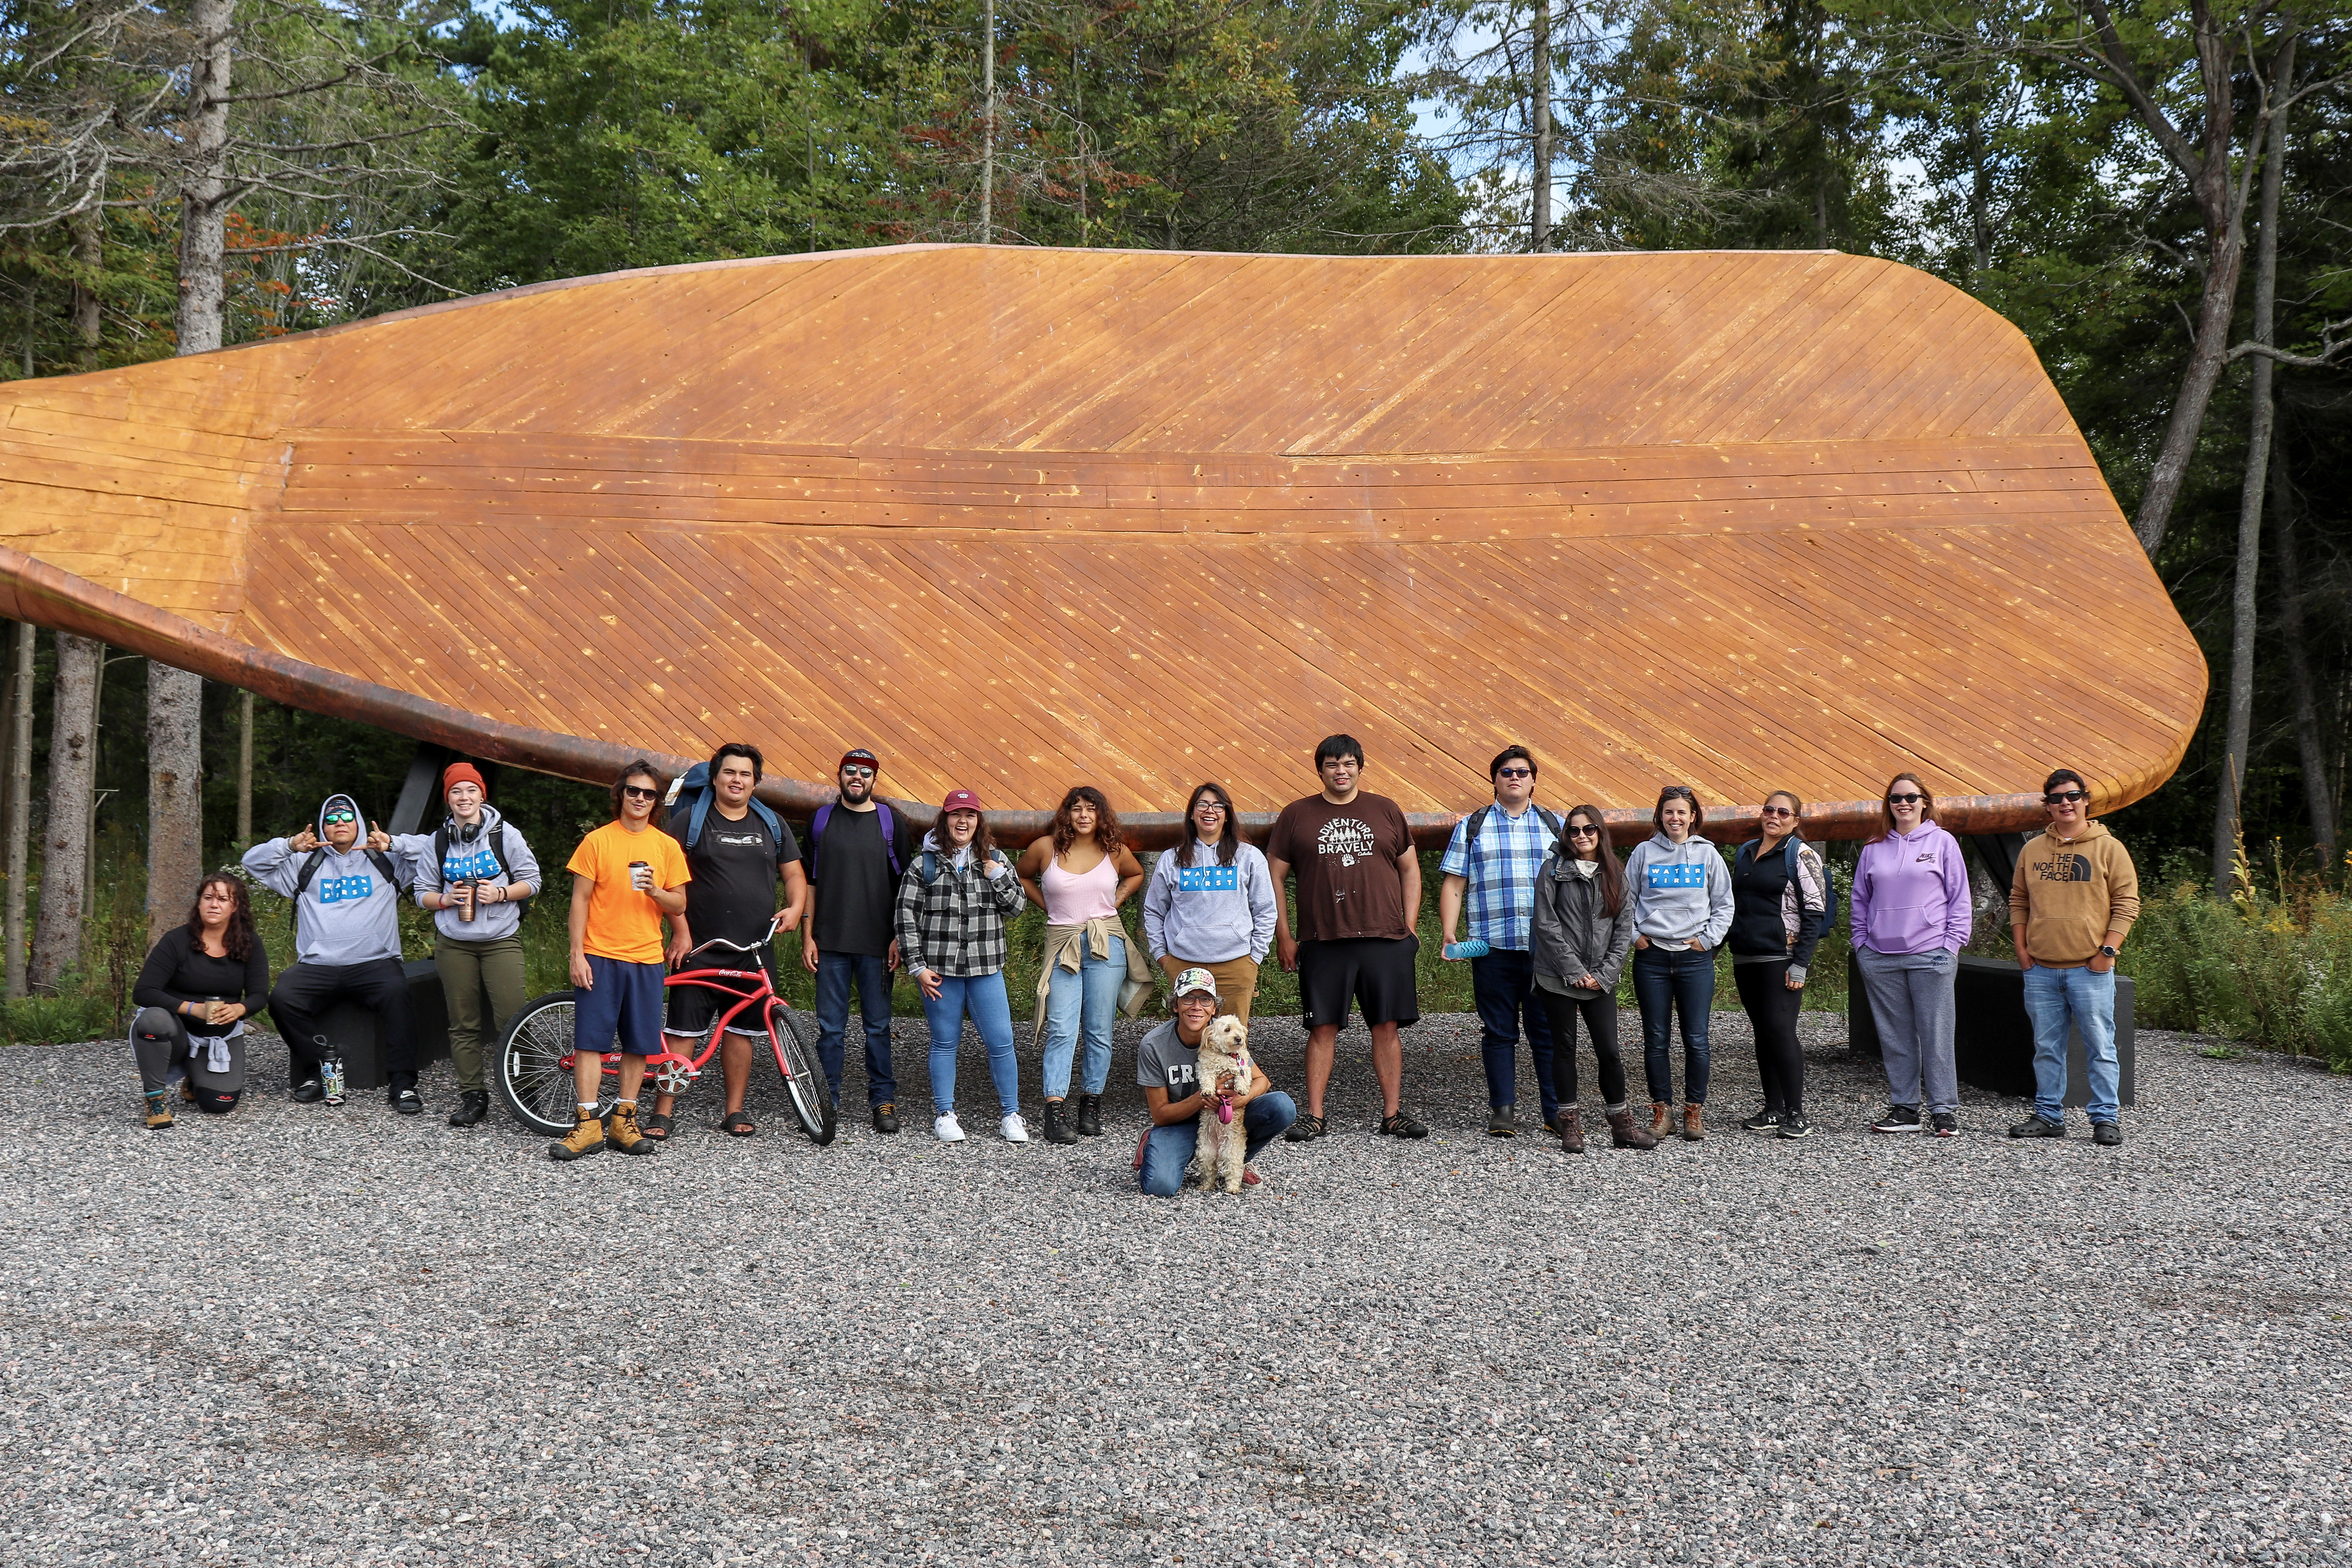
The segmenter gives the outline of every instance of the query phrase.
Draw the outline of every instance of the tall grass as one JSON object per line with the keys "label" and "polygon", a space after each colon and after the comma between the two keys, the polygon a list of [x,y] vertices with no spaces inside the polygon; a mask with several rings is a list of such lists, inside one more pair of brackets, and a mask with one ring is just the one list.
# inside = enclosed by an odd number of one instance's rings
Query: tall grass
{"label": "tall grass", "polygon": [[2320,876],[2294,874],[2274,865],[2266,881],[2229,901],[2216,900],[2194,881],[2168,878],[2144,896],[2142,913],[2124,949],[2120,967],[2136,981],[2136,1022],[2147,1026],[2212,1035],[2323,1060],[2335,1071],[2352,1072],[2352,898]]}

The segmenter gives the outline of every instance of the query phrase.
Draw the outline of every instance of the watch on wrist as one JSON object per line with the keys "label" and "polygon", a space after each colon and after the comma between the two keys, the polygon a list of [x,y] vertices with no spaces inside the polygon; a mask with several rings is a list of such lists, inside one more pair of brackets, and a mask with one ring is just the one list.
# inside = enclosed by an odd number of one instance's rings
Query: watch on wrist
{"label": "watch on wrist", "polygon": [[2111,945],[2102,944],[2097,951],[2099,954],[2113,960],[2118,956],[2118,950]]}

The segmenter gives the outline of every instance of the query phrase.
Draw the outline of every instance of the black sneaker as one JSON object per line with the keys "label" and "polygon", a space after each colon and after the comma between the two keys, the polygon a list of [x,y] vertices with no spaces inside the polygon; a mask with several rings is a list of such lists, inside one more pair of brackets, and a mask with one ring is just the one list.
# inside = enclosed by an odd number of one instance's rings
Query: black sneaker
{"label": "black sneaker", "polygon": [[1812,1130],[1809,1121],[1801,1112],[1791,1112],[1781,1119],[1778,1131],[1778,1137],[1788,1140],[1799,1140],[1808,1137]]}
{"label": "black sneaker", "polygon": [[1082,1137],[1097,1137],[1101,1135],[1100,1110],[1100,1096],[1093,1094],[1082,1094],[1078,1099],[1073,1126],[1077,1134]]}
{"label": "black sneaker", "polygon": [[2101,1121],[2094,1124],[2093,1131],[2095,1144],[2101,1147],[2116,1147],[2122,1143],[2123,1136],[2118,1123],[2111,1121]]}
{"label": "black sneaker", "polygon": [[296,1103],[317,1103],[324,1098],[324,1088],[319,1077],[314,1076],[294,1082],[289,1097]]}
{"label": "black sneaker", "polygon": [[486,1090],[461,1090],[459,1107],[451,1113],[446,1123],[453,1127],[470,1127],[478,1124],[485,1119],[488,1107],[488,1096]]}
{"label": "black sneaker", "polygon": [[1769,1134],[1777,1131],[1782,1126],[1782,1113],[1767,1108],[1740,1123],[1741,1129],[1753,1132]]}
{"label": "black sneaker", "polygon": [[1508,1138],[1516,1136],[1518,1129],[1515,1104],[1491,1108],[1486,1130],[1491,1136]]}
{"label": "black sneaker", "polygon": [[872,1106],[870,1114],[872,1126],[875,1131],[881,1134],[896,1134],[900,1128],[894,1102],[884,1102]]}
{"label": "black sneaker", "polygon": [[409,1116],[420,1114],[425,1106],[415,1088],[398,1087],[388,1089],[387,1101],[397,1113]]}
{"label": "black sneaker", "polygon": [[1286,1142],[1301,1143],[1321,1139],[1328,1134],[1328,1117],[1300,1112],[1284,1136]]}
{"label": "black sneaker", "polygon": [[1935,1138],[1956,1138],[1960,1131],[1956,1116],[1949,1112],[1935,1113],[1931,1119],[1931,1133]]}
{"label": "black sneaker", "polygon": [[1383,1118],[1378,1125],[1377,1131],[1381,1134],[1412,1140],[1425,1138],[1429,1132],[1427,1127],[1401,1109],[1396,1112]]}
{"label": "black sneaker", "polygon": [[1887,1113],[1873,1125],[1871,1131],[1874,1133],[1915,1133],[1924,1131],[1926,1127],[1916,1107],[1901,1104],[1890,1105]]}
{"label": "black sneaker", "polygon": [[2066,1135],[2063,1123],[2046,1120],[2037,1113],[2025,1121],[2008,1129],[2008,1135],[2013,1139],[2049,1138],[2061,1140]]}

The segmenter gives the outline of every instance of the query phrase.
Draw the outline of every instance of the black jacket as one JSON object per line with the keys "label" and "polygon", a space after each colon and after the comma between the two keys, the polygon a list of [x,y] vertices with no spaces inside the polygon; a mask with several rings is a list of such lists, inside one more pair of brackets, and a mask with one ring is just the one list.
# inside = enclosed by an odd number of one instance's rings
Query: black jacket
{"label": "black jacket", "polygon": [[[247,959],[243,962],[205,954],[185,925],[167,931],[150,952],[135,982],[131,999],[140,1007],[155,1006],[171,1013],[182,1002],[200,1002],[211,997],[244,1004],[248,1018],[264,1007],[269,985],[268,960],[261,942],[257,937]],[[191,1036],[221,1035],[233,1026],[209,1026],[197,1016],[182,1019]]]}
{"label": "black jacket", "polygon": [[1759,840],[1745,844],[1735,858],[1731,873],[1735,916],[1727,941],[1734,956],[1787,957],[1799,971],[1806,969],[1826,923],[1825,879],[1813,889],[1790,889],[1790,868],[1800,855],[1807,858],[1807,868],[1817,879],[1828,876],[1818,852],[1792,834],[1783,840],[1781,848],[1760,858],[1756,852]]}
{"label": "black jacket", "polygon": [[1572,985],[1589,973],[1600,982],[1602,994],[1612,994],[1635,934],[1633,890],[1626,889],[1614,919],[1603,913],[1599,879],[1580,876],[1555,853],[1546,857],[1536,875],[1530,935],[1532,965],[1537,974]]}

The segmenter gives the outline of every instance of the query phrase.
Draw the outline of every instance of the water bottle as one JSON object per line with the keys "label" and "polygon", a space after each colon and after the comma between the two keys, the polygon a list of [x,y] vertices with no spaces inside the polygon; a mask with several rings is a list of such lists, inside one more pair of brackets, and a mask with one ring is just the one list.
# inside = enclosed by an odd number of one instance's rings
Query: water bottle
{"label": "water bottle", "polygon": [[321,1081],[324,1091],[323,1099],[325,1105],[341,1106],[345,1103],[346,1081],[344,1063],[339,1055],[329,1055],[321,1064]]}
{"label": "water bottle", "polygon": [[461,922],[469,924],[475,920],[481,883],[478,880],[468,879],[455,885],[466,890],[458,910]]}

